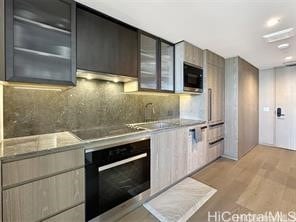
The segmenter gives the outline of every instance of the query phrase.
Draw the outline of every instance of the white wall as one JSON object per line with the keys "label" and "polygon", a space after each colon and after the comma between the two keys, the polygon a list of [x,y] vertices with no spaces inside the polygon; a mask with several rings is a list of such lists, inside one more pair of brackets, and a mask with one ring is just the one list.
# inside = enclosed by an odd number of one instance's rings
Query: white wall
{"label": "white wall", "polygon": [[275,143],[275,87],[275,73],[274,69],[268,69],[266,70],[260,70],[259,75],[259,143],[261,144],[270,145],[274,145]]}

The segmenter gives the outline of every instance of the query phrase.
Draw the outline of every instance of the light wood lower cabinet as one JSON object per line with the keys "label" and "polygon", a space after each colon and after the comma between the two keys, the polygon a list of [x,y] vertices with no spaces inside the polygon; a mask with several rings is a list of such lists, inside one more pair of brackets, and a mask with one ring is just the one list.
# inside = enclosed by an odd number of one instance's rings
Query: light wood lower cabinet
{"label": "light wood lower cabinet", "polygon": [[184,177],[187,173],[188,164],[187,160],[188,152],[187,146],[188,148],[188,129],[176,129],[175,132],[174,138],[172,138],[174,142],[174,146],[172,148],[172,155],[171,182],[173,183],[179,180]]}
{"label": "light wood lower cabinet", "polygon": [[207,129],[203,129],[202,132],[202,140],[196,143],[192,138],[192,136],[189,136],[188,156],[188,173],[191,173],[196,170],[207,164]]}
{"label": "light wood lower cabinet", "polygon": [[190,133],[190,129],[194,129],[194,127],[190,127],[178,129],[170,130],[153,134],[151,138],[151,195],[155,194],[167,187],[173,184],[191,173],[196,170],[202,167],[208,163],[208,150],[207,129],[202,129],[202,141],[195,143],[193,141]]}
{"label": "light wood lower cabinet", "polygon": [[78,150],[73,150],[45,155],[32,158],[15,161],[2,164],[3,172],[3,186],[9,186],[31,180],[41,177],[50,176],[57,173],[67,170],[84,166],[84,149],[76,149]]}
{"label": "light wood lower cabinet", "polygon": [[224,138],[224,124],[220,125],[214,126],[209,126],[208,139],[210,142],[213,141],[214,141],[220,138]]}
{"label": "light wood lower cabinet", "polygon": [[209,144],[208,150],[207,151],[208,155],[207,156],[208,162],[212,162],[213,161],[223,154],[224,145],[224,141],[222,140],[216,143],[211,145]]}
{"label": "light wood lower cabinet", "polygon": [[12,188],[3,191],[3,221],[11,222],[20,221],[39,221],[50,216],[76,205],[84,202],[85,198],[84,181],[84,168],[82,168],[77,170],[71,171],[44,179],[36,181]]}
{"label": "light wood lower cabinet", "polygon": [[44,220],[44,222],[84,222],[85,220],[85,204],[80,204],[82,205],[79,205],[66,211],[59,214],[48,219]]}
{"label": "light wood lower cabinet", "polygon": [[174,136],[174,131],[170,131],[166,132],[162,132],[152,135],[151,140],[151,193],[152,195],[158,192],[171,184],[171,167],[172,157],[171,159],[172,152],[173,140],[172,140]]}
{"label": "light wood lower cabinet", "polygon": [[187,174],[187,144],[188,138],[187,129],[177,129],[173,130],[169,130],[164,132],[160,132],[152,135],[151,140],[151,193],[152,195],[160,191],[183,177]]}

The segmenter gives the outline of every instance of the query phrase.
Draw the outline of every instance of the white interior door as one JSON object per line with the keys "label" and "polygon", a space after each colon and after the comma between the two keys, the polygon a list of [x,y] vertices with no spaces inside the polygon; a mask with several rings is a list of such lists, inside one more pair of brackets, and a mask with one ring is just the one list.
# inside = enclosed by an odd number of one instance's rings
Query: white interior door
{"label": "white interior door", "polygon": [[289,67],[283,68],[276,69],[276,82],[275,80],[276,88],[276,112],[275,119],[276,117],[275,126],[276,126],[275,131],[275,140],[276,146],[285,148],[293,150],[296,150],[296,67]]}

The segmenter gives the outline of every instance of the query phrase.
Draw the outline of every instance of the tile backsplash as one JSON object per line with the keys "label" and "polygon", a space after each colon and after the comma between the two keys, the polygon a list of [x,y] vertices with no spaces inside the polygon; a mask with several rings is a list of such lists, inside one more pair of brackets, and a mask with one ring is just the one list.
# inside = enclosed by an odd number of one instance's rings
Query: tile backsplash
{"label": "tile backsplash", "polygon": [[40,134],[95,127],[102,126],[106,126],[144,121],[144,108],[147,103],[153,103],[155,110],[154,119],[179,118],[179,95],[143,95],[127,94],[123,93],[123,84],[96,80],[89,81],[84,79],[77,79],[77,86],[61,92],[57,91],[22,89],[5,86],[4,89],[4,138],[7,138]]}

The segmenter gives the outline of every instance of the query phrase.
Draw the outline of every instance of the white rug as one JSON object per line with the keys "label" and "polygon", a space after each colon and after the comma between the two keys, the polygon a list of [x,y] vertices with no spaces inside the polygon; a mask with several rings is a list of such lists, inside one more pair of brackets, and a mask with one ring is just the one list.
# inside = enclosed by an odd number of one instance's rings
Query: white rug
{"label": "white rug", "polygon": [[217,190],[213,188],[198,181],[188,177],[155,198],[144,204],[144,207],[159,220],[162,222],[180,222],[187,221],[209,198],[215,194]]}

